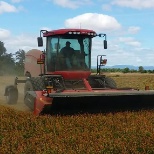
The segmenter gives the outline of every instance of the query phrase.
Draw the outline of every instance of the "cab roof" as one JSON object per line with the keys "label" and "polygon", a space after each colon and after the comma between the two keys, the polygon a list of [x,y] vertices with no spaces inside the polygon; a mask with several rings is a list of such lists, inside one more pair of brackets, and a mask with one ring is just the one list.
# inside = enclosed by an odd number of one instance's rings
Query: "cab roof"
{"label": "cab roof", "polygon": [[87,35],[91,34],[89,35],[93,34],[95,37],[96,33],[96,32],[92,30],[86,29],[57,29],[59,30],[45,31],[43,32],[43,36],[46,37],[56,35],[60,35],[72,33],[73,34],[77,33],[81,35]]}

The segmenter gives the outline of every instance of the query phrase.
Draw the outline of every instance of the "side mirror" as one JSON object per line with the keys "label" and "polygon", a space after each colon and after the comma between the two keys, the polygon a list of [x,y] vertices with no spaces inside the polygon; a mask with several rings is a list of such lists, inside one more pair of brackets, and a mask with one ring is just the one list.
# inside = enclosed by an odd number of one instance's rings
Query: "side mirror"
{"label": "side mirror", "polygon": [[42,37],[38,37],[37,39],[38,43],[38,47],[42,47],[43,45],[43,41]]}
{"label": "side mirror", "polygon": [[104,49],[107,49],[107,42],[108,41],[104,40]]}

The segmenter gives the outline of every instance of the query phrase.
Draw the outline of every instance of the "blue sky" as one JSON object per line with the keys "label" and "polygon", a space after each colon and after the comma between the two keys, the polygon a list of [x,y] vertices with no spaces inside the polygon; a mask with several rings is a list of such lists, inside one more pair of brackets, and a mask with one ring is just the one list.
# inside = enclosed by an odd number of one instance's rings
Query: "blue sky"
{"label": "blue sky", "polygon": [[64,28],[83,28],[92,29],[98,33],[106,33],[108,42],[108,49],[103,51],[103,43],[102,39],[93,39],[92,64],[93,66],[96,65],[96,57],[101,54],[105,54],[108,60],[107,64],[108,66],[117,65],[154,66],[154,0],[81,0],[13,0],[6,0],[4,1],[0,1],[0,41],[4,42],[6,48],[8,53],[14,53],[20,49],[27,51],[31,49],[38,49],[37,44],[37,38],[41,29],[45,29],[50,30]]}

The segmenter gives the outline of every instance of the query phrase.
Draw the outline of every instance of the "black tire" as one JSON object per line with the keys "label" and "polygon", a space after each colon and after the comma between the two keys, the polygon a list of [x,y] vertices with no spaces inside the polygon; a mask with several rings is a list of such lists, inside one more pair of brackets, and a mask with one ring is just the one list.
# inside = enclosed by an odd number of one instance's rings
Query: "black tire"
{"label": "black tire", "polygon": [[43,78],[39,77],[33,77],[29,79],[28,79],[25,84],[24,89],[24,93],[25,95],[27,91],[37,91],[45,89],[45,86]]}
{"label": "black tire", "polygon": [[113,79],[109,77],[105,77],[104,79],[105,83],[105,87],[107,88],[116,89],[117,87],[116,83]]}
{"label": "black tire", "polygon": [[97,75],[92,75],[88,77],[88,79],[89,83],[92,88],[105,88],[105,84],[104,79],[105,76]]}
{"label": "black tire", "polygon": [[34,89],[31,81],[29,80],[27,80],[24,87],[24,95],[25,95],[27,91],[33,91]]}
{"label": "black tire", "polygon": [[33,112],[34,108],[34,102],[28,101],[32,99],[29,98],[29,95],[26,95],[27,91],[34,91],[33,85],[30,79],[28,79],[25,84],[24,89],[24,101],[25,105],[27,105]]}
{"label": "black tire", "polygon": [[6,100],[7,104],[13,104],[11,105],[16,104],[17,104],[18,96],[18,90],[15,88],[13,88],[9,90],[6,96]]}
{"label": "black tire", "polygon": [[27,80],[24,87],[24,97],[25,95],[24,100],[24,102],[33,112],[34,108],[34,95],[32,98],[31,95],[27,94],[27,91],[34,91],[34,92],[36,91],[43,90],[45,85],[44,84],[44,79],[41,77],[34,77],[27,79]]}
{"label": "black tire", "polygon": [[45,87],[44,78],[40,77],[34,77],[30,79],[32,80],[31,81],[34,89],[32,90],[37,91],[45,89]]}

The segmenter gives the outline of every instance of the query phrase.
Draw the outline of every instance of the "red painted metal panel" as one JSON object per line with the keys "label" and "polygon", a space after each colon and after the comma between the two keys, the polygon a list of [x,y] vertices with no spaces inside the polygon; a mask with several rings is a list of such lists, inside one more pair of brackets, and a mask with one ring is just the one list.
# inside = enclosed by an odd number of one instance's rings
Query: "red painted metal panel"
{"label": "red painted metal panel", "polygon": [[95,31],[87,29],[58,29],[60,30],[56,30],[48,31],[48,32],[43,34],[44,37],[55,35],[65,34],[71,31],[72,32],[80,32],[81,34],[88,35],[88,33],[97,33]]}
{"label": "red painted metal panel", "polygon": [[42,91],[35,91],[37,96],[36,97],[34,105],[34,115],[39,115],[43,110],[45,106],[51,106],[52,104],[52,102],[53,98],[43,96],[42,93]]}

